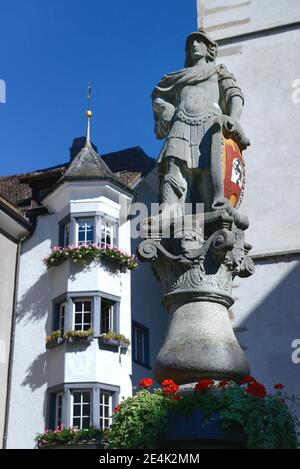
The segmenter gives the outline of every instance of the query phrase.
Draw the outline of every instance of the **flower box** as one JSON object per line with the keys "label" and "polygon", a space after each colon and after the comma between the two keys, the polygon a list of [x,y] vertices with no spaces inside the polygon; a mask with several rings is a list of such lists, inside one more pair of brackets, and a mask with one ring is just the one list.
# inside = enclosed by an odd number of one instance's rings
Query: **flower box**
{"label": "flower box", "polygon": [[70,259],[84,267],[92,262],[100,262],[103,260],[115,268],[122,272],[126,272],[126,270],[132,270],[138,266],[135,256],[130,255],[113,246],[103,246],[96,244],[87,244],[87,245],[59,247],[54,247],[49,255],[42,260],[48,269],[59,265],[66,260]]}
{"label": "flower box", "polygon": [[47,445],[40,446],[39,449],[48,449],[46,450],[55,449],[53,450],[61,449],[65,449],[78,450],[85,449],[89,450],[94,449],[103,449],[104,447],[105,446],[101,443],[91,442],[84,442],[86,443],[69,444],[55,443]]}
{"label": "flower box", "polygon": [[64,339],[60,337],[61,338],[55,338],[57,339],[50,340],[46,342],[46,347],[47,349],[51,349],[55,348],[60,345],[64,342]]}
{"label": "flower box", "polygon": [[103,333],[98,336],[99,344],[100,345],[104,348],[106,347],[118,350],[120,349],[121,353],[125,354],[129,348],[130,342],[124,335],[116,332],[110,331],[107,333]]}
{"label": "flower box", "polygon": [[69,330],[64,333],[64,338],[66,342],[71,343],[77,343],[87,345],[93,340],[95,332],[95,330],[90,328],[89,330],[83,331],[73,330]]}
{"label": "flower box", "polygon": [[92,336],[80,337],[82,336],[73,336],[75,337],[70,337],[67,339],[65,340],[69,343],[73,343],[74,344],[78,343],[83,344],[88,344],[93,341],[94,337]]}
{"label": "flower box", "polygon": [[117,349],[121,348],[121,352],[124,353],[126,353],[129,347],[129,344],[124,342],[125,341],[109,338],[110,339],[105,338],[100,335],[99,337],[98,335],[99,344],[103,346],[107,346],[109,348]]}
{"label": "flower box", "polygon": [[100,449],[104,447],[103,436],[102,430],[90,428],[88,429],[66,428],[62,425],[53,430],[45,430],[45,432],[37,435],[35,439],[39,449]]}

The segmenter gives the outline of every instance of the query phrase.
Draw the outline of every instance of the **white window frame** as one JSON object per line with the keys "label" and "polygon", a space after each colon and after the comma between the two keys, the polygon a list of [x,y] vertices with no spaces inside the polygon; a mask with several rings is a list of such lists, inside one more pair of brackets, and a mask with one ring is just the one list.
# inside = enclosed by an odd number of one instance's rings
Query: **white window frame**
{"label": "white window frame", "polygon": [[[80,429],[84,428],[82,427],[83,419],[88,417],[89,419],[89,427],[87,428],[91,428],[92,416],[92,403],[93,393],[91,389],[73,389],[71,393],[71,427],[74,427],[74,419],[80,419],[80,424],[78,428]],[[88,403],[90,407],[90,412],[89,416],[87,416],[83,415],[83,405],[87,405]],[[80,404],[76,404],[74,404],[74,394],[75,394],[80,392],[81,396],[81,400]],[[80,405],[81,409],[80,412],[80,416],[74,416],[74,405],[78,406],[79,405]],[[85,402],[83,402],[83,398],[82,394],[84,393],[88,393],[90,397],[89,399],[89,403]]]}
{"label": "white window frame", "polygon": [[[74,330],[78,330],[82,331],[89,329],[93,327],[93,298],[89,297],[90,298],[75,298],[73,301],[73,312],[72,327]],[[76,312],[76,303],[81,303],[88,302],[90,303],[90,313],[91,317],[88,329],[84,329],[84,325],[88,323],[84,323],[84,315],[85,311],[81,308],[81,315],[82,319],[81,324],[81,329],[76,329],[76,324],[75,320],[76,314],[80,312]]]}
{"label": "white window frame", "polygon": [[[115,223],[105,218],[102,218],[101,223],[100,241],[100,245],[103,247],[113,247],[114,245],[114,237]],[[109,243],[107,242],[107,238],[109,235],[111,242]]]}
{"label": "white window frame", "polygon": [[[63,392],[60,392],[56,394],[55,409],[55,426],[57,427],[62,425],[63,421]],[[59,410],[61,411],[61,415],[59,419]],[[61,399],[61,402],[58,401]]]}
{"label": "white window frame", "polygon": [[[114,314],[115,302],[109,300],[105,298],[101,298],[101,307],[100,322],[101,320],[100,329],[100,333],[106,333],[110,331],[112,331],[117,332],[113,330],[115,325],[114,322]],[[104,328],[102,327],[103,323],[103,310],[102,310],[104,302],[105,303],[110,303],[110,308],[108,322],[109,322],[108,327],[107,329],[106,327]]]}
{"label": "white window frame", "polygon": [[[81,217],[76,219],[76,243],[78,246],[87,244],[91,244],[95,243],[95,217]],[[81,223],[85,223],[89,222],[93,224],[93,231],[92,229],[93,235],[93,239],[92,241],[88,241],[87,238],[87,233],[91,231],[89,230],[88,229],[87,231],[86,226],[85,227],[84,234],[85,232],[85,237],[84,241],[79,241],[79,227]]]}
{"label": "white window frame", "polygon": [[[104,389],[100,389],[99,398],[99,427],[102,431],[103,430],[109,426],[110,426],[112,422],[113,406],[113,398],[114,392],[107,390]],[[108,408],[108,417],[105,416],[105,409]],[[108,402],[106,405],[105,399],[108,395]],[[101,408],[102,410],[102,417],[101,414]]]}

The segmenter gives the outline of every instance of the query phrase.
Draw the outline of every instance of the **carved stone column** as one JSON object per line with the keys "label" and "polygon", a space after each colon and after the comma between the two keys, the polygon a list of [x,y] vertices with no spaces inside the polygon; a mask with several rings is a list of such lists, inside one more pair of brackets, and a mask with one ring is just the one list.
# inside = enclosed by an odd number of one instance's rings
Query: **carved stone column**
{"label": "carved stone column", "polygon": [[204,231],[196,223],[196,217],[192,216],[192,224],[188,216],[184,217],[182,227],[176,231],[176,222],[171,225],[171,239],[163,239],[158,232],[150,237],[144,232],[145,240],[138,246],[138,256],[143,261],[151,262],[153,270],[162,287],[163,295],[162,302],[169,312],[169,321],[165,341],[158,355],[154,369],[154,375],[159,384],[164,379],[172,379],[179,384],[192,383],[206,377],[217,379],[230,379],[239,380],[250,373],[249,364],[235,337],[228,314],[228,309],[234,302],[232,295],[232,283],[235,276],[246,277],[254,273],[254,263],[248,255],[251,246],[244,241],[244,232],[235,226],[233,219],[224,211],[204,213]]}

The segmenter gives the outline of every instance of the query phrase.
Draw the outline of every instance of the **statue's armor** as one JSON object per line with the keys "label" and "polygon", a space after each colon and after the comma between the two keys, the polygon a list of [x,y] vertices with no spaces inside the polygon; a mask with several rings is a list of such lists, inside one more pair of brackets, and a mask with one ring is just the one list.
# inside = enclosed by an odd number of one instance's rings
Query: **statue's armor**
{"label": "statue's armor", "polygon": [[207,152],[209,145],[205,144],[201,149],[201,143],[204,137],[210,139],[210,130],[216,118],[223,114],[227,114],[226,108],[229,101],[235,95],[242,96],[241,90],[236,84],[234,77],[228,71],[225,66],[220,66],[215,66],[213,72],[209,70],[206,76],[200,77],[198,83],[184,86],[177,89],[176,96],[172,96],[172,99],[175,111],[165,143],[158,159],[158,163],[161,163],[170,157],[173,157],[185,162],[188,168],[209,168],[209,156]]}

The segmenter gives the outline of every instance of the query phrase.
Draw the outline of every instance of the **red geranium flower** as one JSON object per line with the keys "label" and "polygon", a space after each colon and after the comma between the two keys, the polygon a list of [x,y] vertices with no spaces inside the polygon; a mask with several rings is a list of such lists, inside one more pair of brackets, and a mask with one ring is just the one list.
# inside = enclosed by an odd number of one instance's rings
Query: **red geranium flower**
{"label": "red geranium flower", "polygon": [[257,382],[253,382],[249,384],[246,390],[246,392],[254,397],[263,398],[267,395],[266,388],[261,384]]}
{"label": "red geranium flower", "polygon": [[230,382],[227,380],[221,380],[219,383],[219,387],[222,388],[223,388]]}
{"label": "red geranium flower", "polygon": [[139,383],[139,387],[142,389],[148,389],[153,386],[153,380],[150,378],[144,378],[142,379],[141,379]]}
{"label": "red geranium flower", "polygon": [[118,404],[115,408],[113,412],[113,414],[116,414],[120,409],[121,408],[121,404]]}
{"label": "red geranium flower", "polygon": [[274,386],[275,391],[276,390],[282,390],[284,387],[284,385],[280,383],[276,384]]}
{"label": "red geranium flower", "polygon": [[214,381],[210,379],[202,379],[204,380],[200,380],[195,386],[194,390],[198,392],[207,392],[210,387],[214,384]]}
{"label": "red geranium flower", "polygon": [[163,392],[168,393],[175,393],[178,391],[179,387],[174,381],[170,379],[165,379],[161,384],[163,387]]}
{"label": "red geranium flower", "polygon": [[256,379],[254,377],[250,376],[246,376],[240,383],[240,385],[247,384],[256,383]]}

